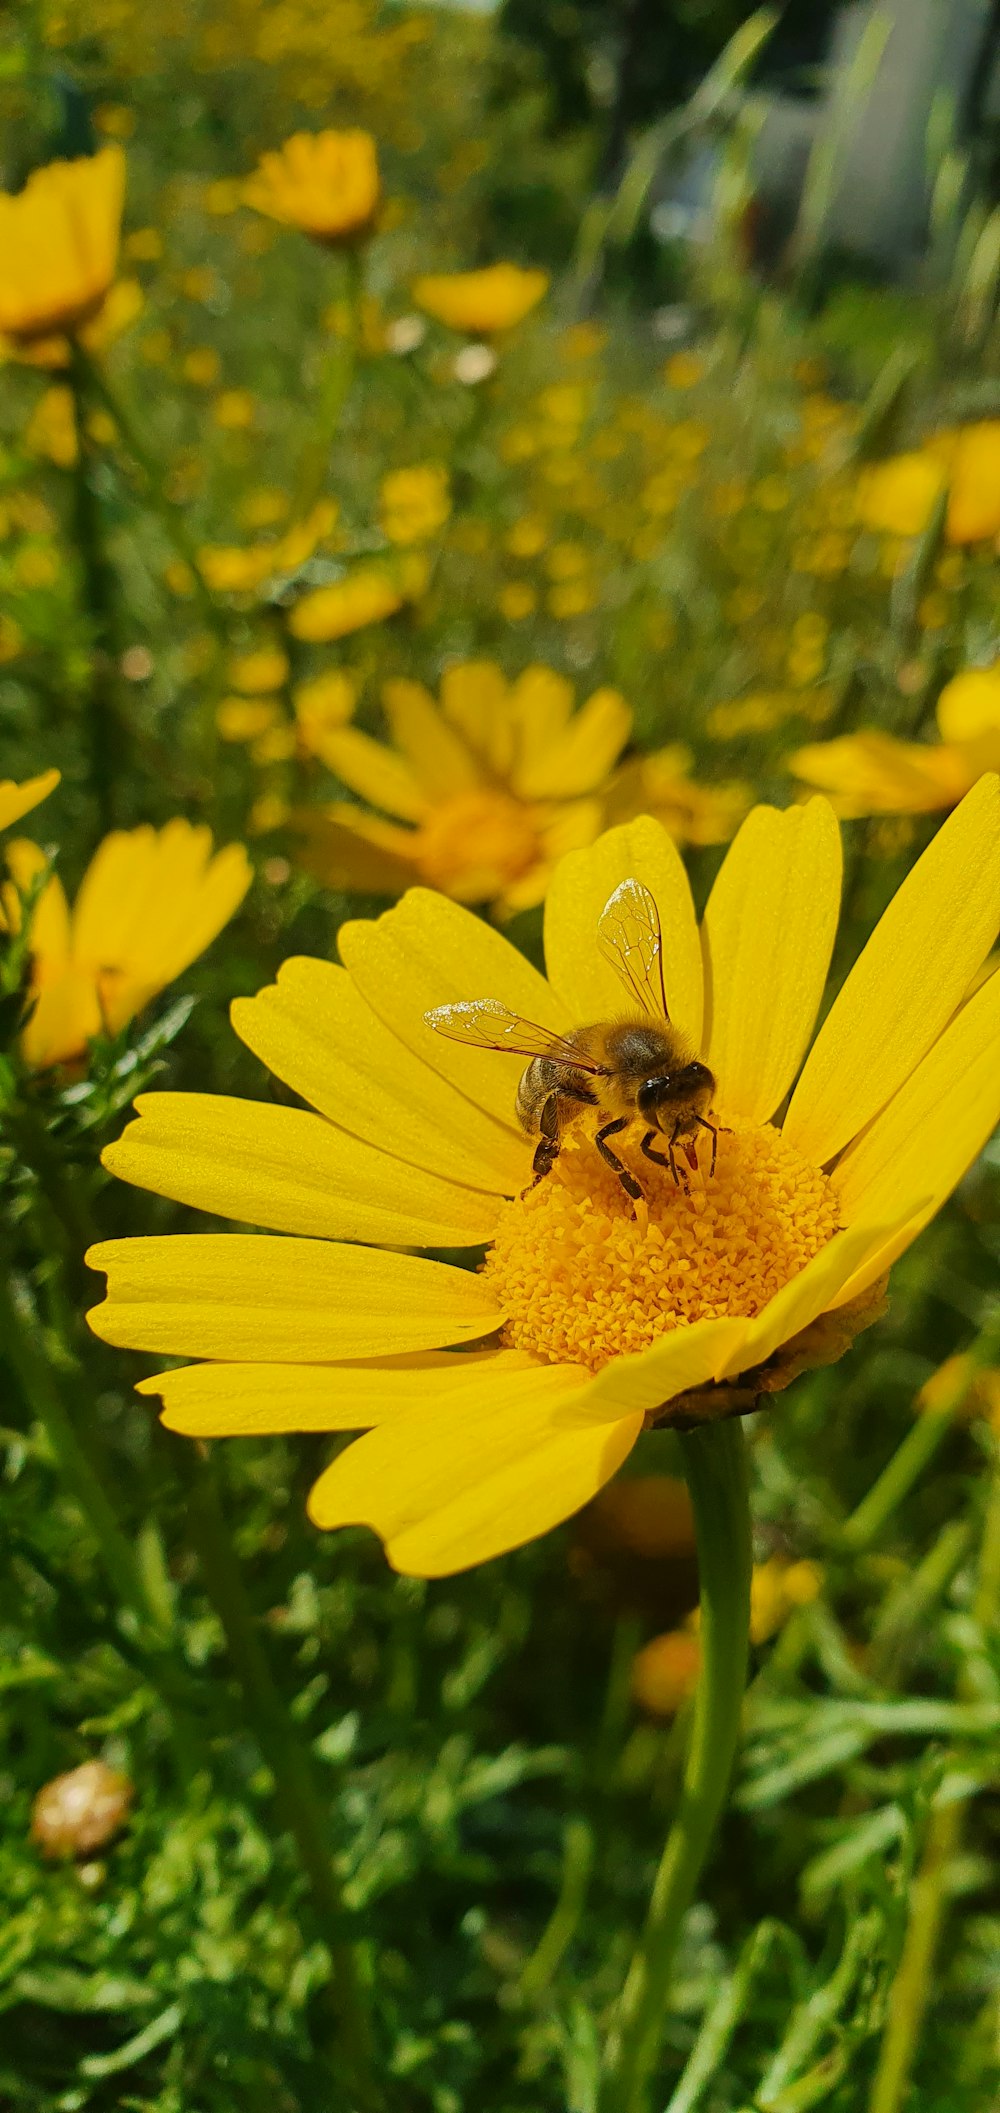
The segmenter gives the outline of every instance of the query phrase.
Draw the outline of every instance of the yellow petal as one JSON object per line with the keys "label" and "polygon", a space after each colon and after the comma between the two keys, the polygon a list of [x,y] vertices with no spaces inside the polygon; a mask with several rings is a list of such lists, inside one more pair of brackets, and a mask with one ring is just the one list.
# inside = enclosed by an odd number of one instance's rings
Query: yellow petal
{"label": "yellow petal", "polygon": [[622,696],[610,687],[596,691],[546,747],[527,752],[512,773],[511,781],[516,792],[526,799],[573,798],[589,792],[601,785],[628,740],[632,723],[632,712]]}
{"label": "yellow petal", "polygon": [[11,780],[0,781],[0,829],[6,828],[18,821],[51,793],[60,780],[60,772],[56,769],[51,769],[19,784]]}
{"label": "yellow petal", "polygon": [[140,1001],[166,986],[209,945],[240,904],[252,880],[252,869],[243,846],[231,845],[213,857],[211,832],[177,817],[158,832],[146,825],[130,832],[114,832],[103,840],[85,875],[73,910],[73,950],[77,960],[101,970],[104,1004],[114,1031],[136,1007],[120,1008],[108,972],[119,975]]}
{"label": "yellow petal", "polygon": [[99,1244],[85,1256],[89,1266],[108,1271],[108,1300],[87,1316],[94,1333],[115,1346],[171,1355],[284,1363],[310,1363],[444,1347],[493,1332],[501,1317],[481,1276],[418,1257],[307,1239],[205,1234],[119,1240]]}
{"label": "yellow petal", "polygon": [[432,1402],[462,1403],[470,1393],[482,1399],[492,1387],[499,1407],[507,1401],[512,1374],[529,1368],[531,1361],[519,1351],[428,1353],[370,1363],[313,1366],[235,1363],[194,1365],[168,1371],[137,1383],[136,1392],[163,1399],[162,1422],[173,1431],[202,1438],[299,1432],[365,1429]]}
{"label": "yellow petal", "polygon": [[936,713],[939,728],[944,742],[957,743],[976,740],[983,736],[1000,734],[1000,663],[987,668],[965,669],[945,684],[938,698]]}
{"label": "yellow petal", "polygon": [[[36,897],[31,915],[31,951],[45,980],[68,967],[70,944],[70,912],[64,889],[57,875],[53,873]],[[5,848],[5,860],[15,887],[22,895],[30,894],[49,864],[45,854],[38,845],[27,839],[14,839]],[[4,889],[4,906],[13,928],[20,930],[20,910]]]}
{"label": "yellow petal", "polygon": [[884,1107],[936,1039],[955,1010],[994,941],[1000,924],[1000,779],[983,777],[941,828],[897,892],[839,994],[807,1060],[784,1124],[785,1135],[803,1156],[818,1165],[830,1159]]}
{"label": "yellow petal", "polygon": [[640,1411],[647,1415],[679,1395],[714,1380],[728,1363],[737,1357],[749,1324],[742,1318],[705,1319],[667,1332],[645,1352],[613,1361],[597,1374],[580,1405],[580,1413],[601,1422],[611,1415]]}
{"label": "yellow petal", "polygon": [[568,1024],[566,1014],[541,976],[514,947],[470,911],[430,891],[418,887],[376,921],[347,923],[337,935],[341,957],[370,1006],[407,1047],[477,1104],[517,1130],[515,1096],[525,1059],[456,1045],[424,1024],[424,1013],[440,1005],[485,997],[495,998],[526,1018],[558,1032]]}
{"label": "yellow petal", "polygon": [[804,806],[783,811],[757,806],[743,823],[725,859],[710,896],[704,922],[706,997],[710,1021],[707,1058],[719,1081],[718,1108],[762,1123],[770,1118],[793,1081],[812,1031],[825,986],[838,920],[842,866],[839,828],[828,802],[816,797]]}
{"label": "yellow petal", "polygon": [[458,1093],[434,1067],[439,1038],[435,1037],[429,1065],[412,1053],[373,1011],[344,969],[315,959],[293,958],[282,964],[277,981],[253,998],[235,1000],[230,1013],[237,1033],[271,1071],[322,1113],[356,1135],[414,1165],[493,1194],[514,1194],[530,1177],[530,1147],[508,1122],[500,1123]]}
{"label": "yellow petal", "polygon": [[768,1305],[746,1328],[742,1344],[723,1362],[715,1376],[721,1379],[734,1378],[763,1363],[778,1348],[812,1323],[819,1315],[840,1301],[845,1283],[876,1253],[895,1229],[895,1221],[874,1223],[868,1218],[844,1229],[769,1301]]}
{"label": "yellow petal", "polygon": [[843,1200],[844,1217],[912,1214],[922,1198],[936,1210],[961,1178],[1000,1121],[1000,972],[994,973],[961,1010],[887,1106],[845,1153],[832,1177]]}
{"label": "yellow petal", "polygon": [[390,1563],[407,1575],[445,1576],[524,1544],[564,1520],[596,1494],[627,1456],[643,1424],[639,1413],[601,1424],[571,1420],[576,1370],[552,1366],[510,1377],[503,1401],[491,1390],[479,1400],[415,1409],[353,1445],[329,1467],[310,1493],[309,1514],[321,1528],[366,1523],[382,1536]]}
{"label": "yellow petal", "polygon": [[970,775],[953,749],[924,743],[904,742],[874,729],[801,748],[789,760],[789,767],[797,776],[829,793],[837,812],[846,818],[884,814],[913,814],[935,811],[955,805],[969,787]]}
{"label": "yellow petal", "polygon": [[494,662],[455,663],[444,671],[440,685],[441,709],[446,719],[457,728],[478,755],[483,757],[496,775],[505,779],[511,763],[513,730],[507,684],[502,671]]}
{"label": "yellow petal", "polygon": [[103,1164],[120,1179],[221,1217],[278,1231],[343,1240],[437,1247],[476,1245],[489,1239],[495,1228],[498,1199],[409,1165],[309,1112],[221,1096],[163,1092],[140,1096],[135,1105],[139,1118],[102,1154]]}
{"label": "yellow petal", "polygon": [[418,683],[402,677],[383,684],[382,695],[393,738],[404,757],[427,804],[434,805],[460,794],[478,789],[484,778],[467,743],[443,718],[429,693]]}
{"label": "yellow petal", "polygon": [[698,1047],[702,1030],[703,981],[700,945],[689,883],[679,852],[662,826],[647,816],[604,833],[591,847],[566,856],[553,875],[545,910],[545,951],[550,981],[573,1019],[582,1024],[620,1016],[627,1007],[627,995],[619,978],[597,950],[597,924],[601,911],[622,879],[637,878],[649,888],[658,905],[663,933],[665,983],[671,1019]]}
{"label": "yellow petal", "polygon": [[290,823],[300,843],[296,861],[327,887],[339,891],[398,895],[413,883],[417,867],[407,855],[415,833],[351,807],[346,803],[337,803],[325,810],[298,809]]}
{"label": "yellow petal", "polygon": [[353,791],[387,813],[410,822],[419,822],[426,813],[427,803],[413,771],[404,759],[386,746],[353,727],[338,727],[326,732],[316,750],[325,764]]}

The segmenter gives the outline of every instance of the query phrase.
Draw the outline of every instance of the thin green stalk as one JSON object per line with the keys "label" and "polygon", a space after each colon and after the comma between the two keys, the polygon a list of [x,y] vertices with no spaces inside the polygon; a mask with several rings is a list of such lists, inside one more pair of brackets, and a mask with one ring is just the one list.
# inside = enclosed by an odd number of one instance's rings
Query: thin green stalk
{"label": "thin green stalk", "polygon": [[301,458],[295,484],[295,511],[298,518],[304,518],[322,494],[326,482],[331,448],[356,376],[362,327],[363,269],[361,254],[356,248],[347,248],[342,255],[344,302],[346,310],[346,329],[325,358],[315,418]]}
{"label": "thin green stalk", "polygon": [[77,436],[77,455],[72,471],[73,529],[83,573],[85,599],[92,629],[91,656],[87,704],[90,781],[102,831],[111,829],[115,818],[114,785],[121,759],[121,733],[112,693],[114,577],[106,557],[99,501],[94,482],[96,456],[87,428],[87,389],[83,357],[74,346],[70,370]]}
{"label": "thin green stalk", "polygon": [[739,1737],[748,1652],[751,1562],[751,1530],[745,1443],[738,1417],[678,1435],[695,1518],[700,1580],[702,1664],[679,1806],[663,1852],[644,1929],[624,1986],[608,2042],[601,2113],[644,2113],[660,2046],[664,2011],[683,1919],[691,1903],[726,1797]]}
{"label": "thin green stalk", "polygon": [[359,2105],[373,2113],[385,2103],[373,2074],[373,2051],[367,2001],[355,1946],[347,1936],[348,1918],[332,1857],[329,1810],[316,1782],[311,1761],[271,1673],[230,1539],[209,1460],[186,1443],[173,1449],[174,1463],[188,1491],[187,1529],[201,1568],[204,1586],[219,1618],[259,1743],[274,1777],[284,1821],[293,1838],[319,1930],[331,1954],[333,1976],[329,1992],[340,2056]]}
{"label": "thin green stalk", "polygon": [[537,2002],[549,1985],[574,1937],[584,1910],[594,1856],[594,1838],[592,1829],[584,1819],[577,1817],[567,1820],[564,1836],[562,1874],[559,1894],[551,1916],[534,1951],[525,1962],[518,1984],[518,1994],[523,2002]]}
{"label": "thin green stalk", "polygon": [[1000,1319],[994,1318],[982,1329],[967,1353],[956,1364],[953,1382],[934,1408],[920,1409],[909,1431],[872,1487],[841,1528],[838,1537],[839,1547],[857,1553],[879,1540],[890,1518],[932,1461],[951,1431],[975,1383],[977,1373],[994,1360],[1000,1340]]}

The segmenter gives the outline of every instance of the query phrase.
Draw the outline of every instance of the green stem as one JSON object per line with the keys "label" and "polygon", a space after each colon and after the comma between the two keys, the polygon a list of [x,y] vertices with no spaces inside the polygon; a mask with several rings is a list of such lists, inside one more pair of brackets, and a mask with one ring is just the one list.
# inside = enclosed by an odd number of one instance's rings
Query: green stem
{"label": "green stem", "polygon": [[81,352],[74,346],[70,370],[77,437],[77,456],[72,471],[74,533],[83,572],[85,598],[92,629],[88,703],[89,766],[92,791],[103,831],[110,830],[115,820],[114,782],[120,758],[121,736],[112,694],[114,577],[105,554],[99,501],[94,483],[96,455],[88,433],[86,373]]}
{"label": "green stem", "polygon": [[643,1932],[625,1983],[608,2043],[602,2113],[646,2113],[649,2087],[659,2052],[664,2011],[683,1919],[690,1905],[725,1802],[739,1737],[748,1648],[751,1568],[751,1530],[745,1445],[739,1418],[678,1435],[695,1518],[700,1580],[702,1664],[679,1806],[662,1855]]}
{"label": "green stem", "polygon": [[330,1995],[340,2055],[359,2106],[372,2113],[385,2103],[372,2073],[372,2047],[368,2008],[355,1945],[347,1938],[348,1919],[331,1852],[329,1812],[315,1779],[311,1762],[272,1675],[232,1547],[210,1462],[185,1443],[173,1449],[174,1463],[188,1491],[187,1530],[201,1567],[204,1586],[222,1625],[231,1658],[263,1753],[274,1777],[285,1823],[294,1840],[318,1927],[331,1955],[333,1974]]}
{"label": "green stem", "polygon": [[323,492],[328,473],[330,452],[357,370],[362,325],[363,265],[360,250],[349,248],[343,252],[344,300],[347,312],[345,332],[325,358],[315,419],[301,457],[295,483],[295,514],[300,519],[306,516]]}
{"label": "green stem", "polygon": [[915,1421],[878,1479],[841,1528],[837,1538],[840,1548],[858,1553],[880,1538],[888,1521],[936,1455],[955,1424],[975,1384],[977,1373],[992,1362],[1000,1342],[1000,1322],[994,1319],[982,1328],[968,1351],[956,1362],[954,1378],[946,1393],[942,1393],[934,1408],[918,1410]]}

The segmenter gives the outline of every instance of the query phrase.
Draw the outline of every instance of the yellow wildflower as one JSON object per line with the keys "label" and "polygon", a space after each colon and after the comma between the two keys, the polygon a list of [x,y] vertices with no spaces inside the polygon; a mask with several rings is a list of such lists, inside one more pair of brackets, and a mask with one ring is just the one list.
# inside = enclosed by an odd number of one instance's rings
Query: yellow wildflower
{"label": "yellow wildflower", "polygon": [[447,469],[439,465],[423,465],[391,472],[382,479],[380,495],[380,522],[384,533],[391,542],[400,545],[419,544],[432,538],[448,519],[451,511],[450,481]]}
{"label": "yellow wildflower", "polygon": [[299,818],[307,846],[305,860],[330,886],[393,894],[419,879],[462,902],[491,904],[502,917],[541,901],[554,863],[567,849],[590,842],[600,828],[601,808],[596,795],[631,731],[631,713],[617,692],[600,689],[574,715],[572,685],[546,667],[531,667],[509,686],[500,668],[489,661],[455,664],[442,676],[439,705],[420,684],[402,678],[385,684],[383,696],[394,747],[385,746],[353,727],[326,733],[320,752],[325,762],[353,791],[392,821],[343,802]]}
{"label": "yellow wildflower", "polygon": [[631,1684],[633,1698],[650,1716],[672,1717],[696,1689],[701,1663],[701,1647],[696,1629],[688,1628],[663,1633],[651,1639],[636,1655],[632,1665]]}
{"label": "yellow wildflower", "polygon": [[234,388],[220,392],[213,400],[212,413],[215,424],[224,430],[245,430],[253,424],[255,409],[255,400],[252,392],[244,388]]}
{"label": "yellow wildflower", "polygon": [[72,389],[66,384],[56,383],[46,389],[35,405],[24,434],[25,445],[31,453],[49,459],[61,468],[68,469],[77,461],[78,441],[75,402]]}
{"label": "yellow wildflower", "polygon": [[936,715],[942,739],[937,743],[903,741],[879,730],[868,730],[800,748],[789,760],[789,768],[807,783],[826,791],[843,817],[934,812],[955,806],[983,772],[1000,768],[1000,661],[990,669],[967,669],[947,683],[939,696]]}
{"label": "yellow wildflower", "polygon": [[311,642],[328,642],[385,619],[399,611],[407,598],[400,580],[384,567],[369,564],[357,566],[340,580],[306,594],[293,608],[288,619],[289,629],[294,637]]}
{"label": "yellow wildflower", "polygon": [[[611,1478],[647,1424],[713,1417],[780,1387],[807,1365],[833,1361],[880,1308],[887,1270],[945,1202],[1000,1118],[1000,972],[965,997],[1000,925],[1000,779],[983,779],[926,849],[882,917],[811,1044],[837,927],[841,879],[840,831],[828,803],[751,813],[723,862],[699,933],[682,860],[666,833],[649,819],[612,831],[555,868],[545,909],[548,980],[485,920],[421,887],[380,918],[340,928],[341,968],[319,959],[287,961],[275,986],[233,1005],[233,1024],[254,1053],[315,1110],[213,1096],[154,1092],[139,1100],[139,1119],[104,1156],[113,1174],[194,1208],[270,1231],[113,1240],[90,1251],[90,1265],[108,1272],[108,1300],[89,1317],[96,1334],[117,1347],[202,1361],[141,1381],[139,1391],[163,1397],[168,1427],[201,1438],[249,1433],[368,1430],[322,1472],[308,1503],[317,1526],[371,1525],[400,1572],[445,1576],[528,1541],[571,1515]],[[651,891],[670,937],[662,959],[671,1018],[713,1070],[720,1132],[714,1177],[704,1148],[686,1188],[621,1142],[644,1187],[635,1210],[594,1147],[593,1110],[581,1110],[550,1173],[530,1188],[532,1149],[514,1114],[523,1056],[460,1045],[427,1024],[429,1009],[485,996],[555,1034],[622,1012],[622,983],[595,943],[601,907],[626,879]],[[434,1250],[492,1243],[482,1272],[431,1258]]]}
{"label": "yellow wildflower", "polygon": [[947,543],[959,545],[985,540],[1000,533],[1000,420],[984,420],[934,434],[922,449],[897,456],[864,471],[858,481],[858,514],[863,524],[891,536],[908,537],[921,534],[930,522],[933,509],[947,485],[949,494],[944,533]]}
{"label": "yellow wildflower", "polygon": [[4,829],[19,821],[39,804],[46,799],[60,781],[60,772],[56,769],[51,769],[20,783],[10,780],[0,781],[0,829]]}
{"label": "yellow wildflower", "polygon": [[523,581],[512,581],[503,586],[499,592],[497,604],[500,614],[511,622],[522,622],[534,613],[538,600],[537,591],[530,583]]}
{"label": "yellow wildflower", "polygon": [[326,130],[317,134],[297,132],[276,152],[265,153],[243,189],[245,202],[268,217],[300,230],[324,245],[341,245],[369,231],[379,206],[380,184],[375,142],[369,133],[356,129],[345,131]]}
{"label": "yellow wildflower", "polygon": [[279,646],[264,645],[236,656],[229,662],[228,679],[234,689],[250,696],[279,690],[287,678],[289,667],[287,655]]}
{"label": "yellow wildflower", "polygon": [[481,270],[423,276],[413,284],[412,293],[415,305],[453,329],[486,336],[507,331],[519,323],[541,301],[548,289],[550,275],[540,270],[526,270],[506,261]]}
{"label": "yellow wildflower", "polygon": [[750,1633],[754,1644],[762,1644],[776,1634],[796,1607],[810,1603],[817,1598],[822,1588],[823,1574],[819,1566],[808,1560],[794,1561],[775,1555],[752,1567]]}
{"label": "yellow wildflower", "polygon": [[125,157],[119,146],[105,146],[96,155],[73,161],[57,161],[35,171],[19,194],[0,193],[0,333],[20,345],[61,332],[74,332],[96,316],[113,283],[116,270],[125,179]]}
{"label": "yellow wildflower", "polygon": [[222,739],[234,743],[256,742],[274,727],[280,718],[280,704],[278,698],[263,696],[248,697],[237,695],[221,699],[216,708],[215,717],[216,727]]}
{"label": "yellow wildflower", "polygon": [[[177,818],[158,831],[147,825],[106,836],[89,865],[71,912],[59,878],[47,879],[32,909],[29,939],[34,1007],[21,1038],[25,1062],[37,1069],[82,1058],[91,1039],[102,1032],[114,1034],[202,953],[234,913],[248,889],[252,874],[243,846],[231,845],[213,857],[210,831]],[[19,838],[6,849],[12,880],[3,890],[3,911],[9,928],[20,927],[20,897],[36,884],[48,863],[37,845]]]}
{"label": "yellow wildflower", "polygon": [[353,680],[344,670],[336,669],[295,685],[292,697],[300,743],[306,751],[323,759],[327,734],[341,727],[352,717],[356,700],[356,688]]}
{"label": "yellow wildflower", "polygon": [[949,500],[946,521],[946,540],[954,546],[994,538],[1000,531],[1000,420],[976,421],[960,428],[954,436],[950,457]]}
{"label": "yellow wildflower", "polygon": [[614,775],[606,797],[606,820],[619,823],[647,813],[654,816],[678,844],[708,845],[729,841],[751,805],[751,788],[737,781],[713,785],[702,784],[691,778],[692,754],[681,744],[674,744],[653,753],[632,758]]}

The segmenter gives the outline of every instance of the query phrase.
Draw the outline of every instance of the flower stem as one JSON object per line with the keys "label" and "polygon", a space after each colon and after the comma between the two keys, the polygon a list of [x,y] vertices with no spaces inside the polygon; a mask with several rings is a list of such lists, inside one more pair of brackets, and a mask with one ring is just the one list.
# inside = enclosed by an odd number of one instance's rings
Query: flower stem
{"label": "flower stem", "polygon": [[98,495],[94,485],[95,453],[88,431],[86,373],[81,352],[74,345],[70,369],[78,448],[72,471],[74,533],[83,574],[84,592],[92,629],[91,655],[87,703],[90,781],[101,827],[105,832],[114,825],[116,765],[120,762],[121,738],[112,694],[114,578],[105,553]]}
{"label": "flower stem", "polygon": [[188,1493],[187,1530],[201,1568],[204,1586],[220,1620],[230,1654],[263,1753],[272,1772],[284,1821],[295,1843],[319,1931],[330,1952],[333,1970],[329,1994],[345,2076],[363,2113],[376,2113],[384,2102],[372,2072],[372,2045],[367,2002],[355,1945],[348,1936],[348,1919],[331,1851],[329,1813],[314,1776],[312,1764],[270,1670],[231,1543],[208,1456],[186,1444],[172,1449],[174,1462]]}
{"label": "flower stem", "polygon": [[301,520],[307,516],[323,492],[329,467],[330,450],[355,379],[361,338],[364,281],[362,258],[357,250],[349,248],[342,255],[343,281],[344,329],[325,358],[314,424],[302,455],[295,483],[295,516]]}
{"label": "flower stem", "polygon": [[663,1851],[644,1928],[623,1989],[607,2047],[602,2113],[644,2113],[660,2046],[664,2008],[683,1919],[691,1903],[725,1800],[739,1737],[748,1648],[751,1562],[751,1532],[745,1444],[739,1418],[678,1435],[695,1518],[700,1580],[702,1664],[679,1806]]}

